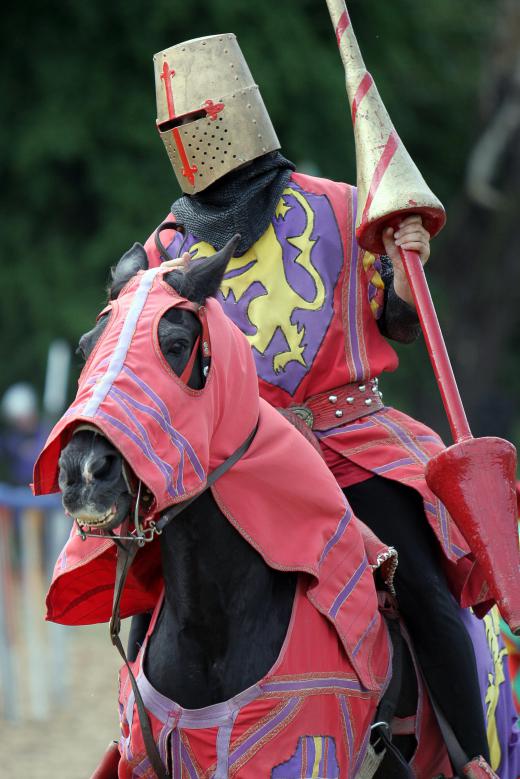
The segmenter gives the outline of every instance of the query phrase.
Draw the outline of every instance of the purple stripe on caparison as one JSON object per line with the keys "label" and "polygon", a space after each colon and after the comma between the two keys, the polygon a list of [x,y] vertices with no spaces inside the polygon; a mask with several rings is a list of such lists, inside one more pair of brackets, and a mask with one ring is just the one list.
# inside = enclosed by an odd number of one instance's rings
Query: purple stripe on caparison
{"label": "purple stripe on caparison", "polygon": [[396,423],[387,417],[379,417],[378,420],[379,424],[388,429],[392,432],[395,433],[408,450],[414,454],[422,463],[426,463],[429,458],[414,442],[410,435]]}
{"label": "purple stripe on caparison", "polygon": [[367,568],[368,564],[366,555],[344,588],[340,592],[336,598],[329,611],[329,614],[334,618],[337,614],[339,610],[352,592]]}
{"label": "purple stripe on caparison", "polygon": [[383,474],[400,467],[413,464],[415,462],[410,458],[401,458],[390,463],[380,466],[374,468],[374,472],[378,474]]}
{"label": "purple stripe on caparison", "polygon": [[[316,437],[321,440],[334,435],[339,432],[343,433],[347,433],[351,431],[355,431],[373,427],[375,423],[371,418],[361,423],[349,423],[348,426],[342,425],[323,431],[315,431]],[[379,413],[383,410],[381,409]]]}
{"label": "purple stripe on caparison", "polygon": [[363,641],[370,631],[379,617],[379,612],[377,611],[370,621],[368,625],[362,634],[352,651],[352,656],[355,657],[361,646]]}
{"label": "purple stripe on caparison", "polygon": [[307,770],[306,775],[308,776],[314,765],[315,758],[316,754],[316,749],[315,742],[314,738],[306,738],[304,742],[304,746],[306,747],[307,755]]}
{"label": "purple stripe on caparison", "polygon": [[[174,485],[173,484],[172,477],[167,477],[163,468],[160,464],[156,462],[154,458],[150,456],[147,448],[138,436],[126,425],[119,420],[105,412],[98,412],[98,416],[104,419],[130,438],[135,443],[150,462],[157,466],[165,478],[167,492],[173,497],[177,497]],[[168,464],[160,460],[159,462],[164,466],[171,468]]]}
{"label": "purple stripe on caparison", "polygon": [[205,480],[205,474],[197,456],[190,443],[180,432],[173,427],[168,410],[163,402],[149,386],[126,366],[123,371],[132,378],[149,398],[157,403],[162,413],[164,421],[167,426],[167,432],[178,442],[185,448],[187,452],[193,467],[201,480]]}
{"label": "purple stripe on caparison", "polygon": [[178,728],[175,728],[171,733],[170,744],[171,742],[171,753],[172,775],[171,779],[182,779],[182,773],[180,736]]}
{"label": "purple stripe on caparison", "polygon": [[463,550],[453,543],[452,542],[451,547],[451,548],[454,554],[458,557],[462,557],[468,554],[467,553],[467,552]]}
{"label": "purple stripe on caparison", "polygon": [[230,756],[230,767],[242,757],[252,747],[290,716],[299,703],[299,698],[293,698],[279,711],[277,715],[267,722],[232,752]]}
{"label": "purple stripe on caparison", "polygon": [[332,688],[332,687],[349,690],[362,690],[360,681],[331,676],[297,681],[284,680],[268,682],[261,685],[264,692],[301,692],[309,690],[320,690],[324,688]]}
{"label": "purple stripe on caparison", "polygon": [[194,765],[189,752],[185,745],[181,739],[181,754],[183,766],[189,774],[190,779],[199,779],[199,775]]}
{"label": "purple stripe on caparison", "polygon": [[[168,434],[172,442],[180,452],[186,452],[191,462],[196,473],[203,482],[205,477],[205,473],[196,454],[188,440],[172,426],[171,422],[148,405],[141,403],[127,393],[118,388],[116,393],[123,397],[135,407],[153,418],[164,432]],[[139,382],[139,386],[143,389],[143,382]],[[112,389],[116,392],[116,387]]]}
{"label": "purple stripe on caparison", "polygon": [[340,702],[341,710],[345,726],[345,730],[347,739],[348,764],[351,765],[354,742],[354,738],[353,734],[349,708],[344,695],[340,696]]}
{"label": "purple stripe on caparison", "polygon": [[[141,437],[137,436],[147,451],[150,461],[154,463],[164,476],[167,486],[169,494],[175,496],[179,495],[179,490],[173,486],[174,475],[175,471],[171,465],[157,454],[154,449],[146,429],[124,401],[117,397],[113,387],[109,395],[122,409],[141,435]],[[174,493],[171,492],[168,485],[172,487]]]}
{"label": "purple stripe on caparison", "polygon": [[[138,429],[141,434],[143,442],[147,445],[149,451],[155,453],[147,432],[137,416],[132,413],[129,407],[129,404],[142,411],[145,411],[145,407],[126,393],[114,387],[110,390],[109,397],[113,398],[124,411]],[[176,490],[179,495],[184,491],[183,475],[184,469],[184,452],[181,446],[175,442],[175,446],[180,454],[179,458],[178,471],[176,485]]]}
{"label": "purple stripe on caparison", "polygon": [[352,516],[352,512],[350,508],[347,508],[344,515],[340,521],[336,530],[332,537],[329,540],[324,548],[319,561],[319,565],[322,565],[326,557],[334,546],[339,540],[345,531],[350,522]]}

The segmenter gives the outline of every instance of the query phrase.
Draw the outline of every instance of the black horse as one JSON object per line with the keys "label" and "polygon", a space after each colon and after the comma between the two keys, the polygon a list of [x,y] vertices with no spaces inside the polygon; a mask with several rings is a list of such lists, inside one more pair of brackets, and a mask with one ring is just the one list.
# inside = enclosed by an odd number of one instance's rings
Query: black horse
{"label": "black horse", "polygon": [[[233,527],[217,505],[210,490],[199,496],[166,527],[160,538],[160,544],[165,593],[164,604],[149,640],[144,660],[144,671],[153,688],[186,709],[198,709],[228,700],[252,686],[268,672],[279,655],[288,629],[297,583],[297,573],[278,571],[268,566],[260,555]],[[133,500],[122,456],[102,434],[90,428],[76,432],[61,453],[59,483],[66,511],[83,525],[107,532],[119,526],[128,514]],[[192,312],[173,307],[161,319],[158,330],[160,348],[171,370],[178,376],[183,374],[200,336],[200,321]],[[234,247],[231,243],[209,260],[193,264],[186,272],[172,271],[163,278],[183,297],[199,305],[217,292]],[[109,295],[113,300],[137,272],[148,267],[143,248],[136,244],[120,261],[113,272]],[[417,695],[416,679],[410,659],[396,714],[405,717],[414,713]],[[108,315],[100,317],[95,327],[80,339],[79,351],[86,360],[107,326]],[[149,615],[133,619],[128,651],[130,659],[134,659],[146,631]],[[204,386],[206,372],[202,352],[198,350],[186,384],[196,391]],[[410,757],[416,745],[413,736],[401,737],[401,749]],[[387,777],[394,776],[393,770],[383,762],[378,775]]]}

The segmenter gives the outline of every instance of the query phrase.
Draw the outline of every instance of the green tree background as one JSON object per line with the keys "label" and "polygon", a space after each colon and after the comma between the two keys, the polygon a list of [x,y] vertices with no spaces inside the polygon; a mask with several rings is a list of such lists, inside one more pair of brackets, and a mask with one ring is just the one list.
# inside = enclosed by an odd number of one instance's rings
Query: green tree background
{"label": "green tree background", "polygon": [[[60,335],[75,345],[80,334],[90,328],[103,302],[108,269],[135,240],[144,241],[178,194],[175,178],[154,126],[155,108],[152,55],[163,48],[196,36],[235,31],[277,129],[284,153],[303,169],[340,180],[355,180],[354,148],[342,68],[324,0],[267,0],[255,4],[240,0],[122,0],[78,2],[48,1],[15,4],[5,15],[0,32],[3,60],[0,85],[5,114],[0,127],[0,158],[2,190],[0,393],[15,380],[29,380],[42,390],[49,342]],[[449,332],[457,333],[457,312],[451,295],[457,282],[457,256],[450,255],[450,213],[460,213],[466,162],[483,122],[482,94],[496,31],[500,0],[435,0],[434,4],[408,0],[351,0],[349,7],[363,53],[400,135],[428,182],[447,207],[449,222],[444,235],[435,242],[428,275],[442,316],[446,316]],[[401,370],[384,382],[391,402],[427,420],[445,434],[446,426],[423,345],[400,350]],[[497,370],[496,383],[506,381],[512,399],[520,386],[513,334],[504,348],[504,358]],[[513,409],[505,422],[505,432],[514,437],[517,420]],[[71,393],[80,363],[77,357],[71,377]],[[468,228],[455,219],[456,231]],[[478,285],[479,267],[472,267]]]}

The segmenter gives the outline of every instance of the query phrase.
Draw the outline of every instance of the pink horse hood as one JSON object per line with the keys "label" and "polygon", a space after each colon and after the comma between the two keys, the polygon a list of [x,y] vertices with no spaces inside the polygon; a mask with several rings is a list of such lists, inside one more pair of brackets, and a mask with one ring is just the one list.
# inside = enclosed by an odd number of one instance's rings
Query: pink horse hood
{"label": "pink horse hood", "polygon": [[52,431],[35,466],[34,487],[36,495],[58,490],[58,456],[79,425],[88,424],[100,429],[121,453],[155,498],[150,513],[155,513],[200,491],[205,485],[208,473],[244,441],[254,428],[258,417],[257,379],[250,348],[240,332],[225,316],[217,301],[211,300],[197,311],[199,318],[207,317],[213,357],[205,388],[193,391],[173,373],[161,352],[157,332],[160,319],[172,307],[186,307],[191,305],[163,281],[164,268],[138,273],[105,311],[110,311],[109,321],[81,374],[76,399]]}
{"label": "pink horse hood", "polygon": [[[35,466],[34,488],[37,495],[57,490],[59,454],[80,424],[96,425],[121,452],[138,478],[148,487],[154,499],[148,518],[204,489],[208,474],[242,444],[258,423],[258,430],[246,454],[210,488],[224,515],[272,568],[303,572],[311,577],[307,598],[334,626],[353,667],[366,689],[379,690],[386,684],[390,657],[387,632],[379,614],[372,572],[358,525],[338,485],[317,451],[274,409],[258,398],[258,383],[251,350],[246,338],[223,312],[218,302],[210,299],[198,315],[207,317],[212,364],[204,390],[190,390],[169,368],[159,348],[157,329],[161,316],[172,306],[193,307],[163,281],[164,269],[157,268],[137,274],[111,305],[111,317],[80,377],[77,398],[52,432]],[[80,539],[74,529],[57,562],[47,599],[47,619],[64,624],[87,624],[110,620],[115,574],[115,545],[108,537]],[[140,549],[130,570],[120,606],[122,618],[154,608],[162,583],[158,539]]]}

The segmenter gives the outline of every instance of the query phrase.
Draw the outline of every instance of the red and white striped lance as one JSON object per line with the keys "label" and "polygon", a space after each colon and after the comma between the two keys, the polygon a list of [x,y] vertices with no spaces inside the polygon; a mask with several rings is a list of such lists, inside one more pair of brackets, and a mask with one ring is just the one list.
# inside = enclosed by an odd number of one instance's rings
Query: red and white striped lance
{"label": "red and white striped lance", "polygon": [[[416,306],[434,372],[455,442],[429,461],[425,475],[429,487],[446,506],[462,533],[486,577],[491,599],[495,601],[512,631],[520,634],[520,556],[518,546],[515,491],[516,451],[513,445],[502,439],[491,437],[476,439],[472,437],[419,255],[415,252],[399,249]],[[394,226],[408,213],[421,215],[426,228],[433,237],[445,224],[445,210],[427,185],[403,145],[390,119],[371,76],[367,71],[343,0],[327,0],[346,76],[346,86],[352,113],[356,150],[358,205],[356,236],[362,247],[377,254],[384,251],[381,235],[385,226]]]}

